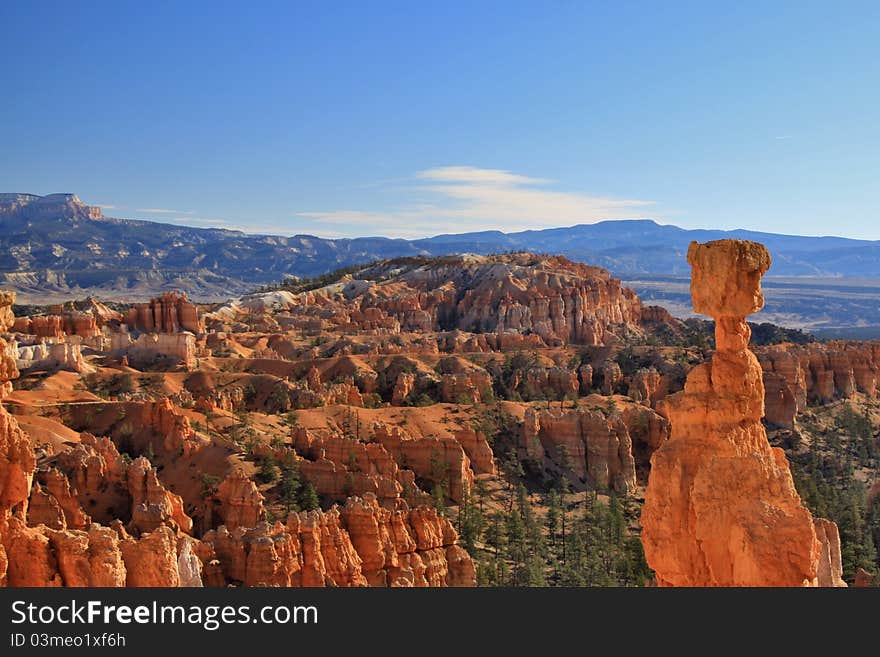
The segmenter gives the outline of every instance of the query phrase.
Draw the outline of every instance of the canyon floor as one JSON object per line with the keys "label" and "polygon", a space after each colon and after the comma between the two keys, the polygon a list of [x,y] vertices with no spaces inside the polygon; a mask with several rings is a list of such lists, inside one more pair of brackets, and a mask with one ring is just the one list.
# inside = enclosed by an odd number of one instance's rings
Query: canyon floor
{"label": "canyon floor", "polygon": [[[763,282],[767,305],[751,319],[756,322],[768,322],[783,326],[808,330],[818,338],[874,340],[880,336],[880,315],[876,302],[880,289],[880,279],[841,277],[775,277],[766,277]],[[643,275],[636,277],[624,277],[624,284],[634,289],[644,301],[663,306],[677,317],[694,317],[690,302],[688,277],[662,275]]]}

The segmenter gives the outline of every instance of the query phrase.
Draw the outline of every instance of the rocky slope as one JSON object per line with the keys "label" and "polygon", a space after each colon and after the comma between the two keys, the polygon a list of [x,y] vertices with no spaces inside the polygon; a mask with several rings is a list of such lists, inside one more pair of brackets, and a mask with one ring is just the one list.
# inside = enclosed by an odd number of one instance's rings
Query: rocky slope
{"label": "rocky slope", "polygon": [[829,341],[804,345],[785,344],[759,349],[757,355],[764,372],[764,381],[767,391],[767,419],[777,425],[788,428],[794,428],[797,414],[803,411],[809,403],[823,403],[838,399],[848,399],[859,393],[872,397],[877,394],[880,365],[880,342]]}
{"label": "rocky slope", "polygon": [[508,335],[513,343],[521,336],[533,336],[533,345],[550,346],[571,343],[598,345],[608,343],[617,325],[638,326],[642,307],[636,295],[602,269],[572,262],[564,258],[515,254],[503,256],[463,256],[430,260],[394,260],[356,272],[355,277],[348,277],[324,287],[295,294],[284,292],[254,296],[226,305],[207,317],[218,328],[266,311],[267,305],[295,312],[297,325],[309,330],[344,329],[379,331],[390,334],[459,331]]}

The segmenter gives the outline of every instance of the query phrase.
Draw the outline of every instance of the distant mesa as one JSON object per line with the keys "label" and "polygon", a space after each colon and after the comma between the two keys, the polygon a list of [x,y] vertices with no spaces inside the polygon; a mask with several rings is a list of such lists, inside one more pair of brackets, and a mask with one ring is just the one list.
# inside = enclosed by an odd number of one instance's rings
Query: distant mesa
{"label": "distant mesa", "polygon": [[61,215],[73,218],[104,219],[102,207],[85,205],[74,193],[56,193],[44,196],[14,193],[0,193],[0,215],[27,215],[30,219],[53,218]]}

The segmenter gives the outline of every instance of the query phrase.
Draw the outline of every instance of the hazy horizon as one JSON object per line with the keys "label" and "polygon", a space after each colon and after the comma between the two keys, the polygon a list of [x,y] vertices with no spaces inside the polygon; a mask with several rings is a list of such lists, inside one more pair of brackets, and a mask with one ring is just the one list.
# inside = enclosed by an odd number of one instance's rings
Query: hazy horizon
{"label": "hazy horizon", "polygon": [[[363,234],[343,235],[321,235],[314,233],[269,232],[263,233],[252,230],[248,226],[259,225],[255,222],[250,224],[246,221],[242,223],[241,227],[201,225],[197,222],[187,223],[187,218],[183,217],[176,221],[164,219],[160,216],[143,218],[122,216],[112,208],[89,202],[74,192],[55,192],[53,193],[76,194],[85,205],[102,207],[107,218],[141,221],[186,227],[237,231],[256,236],[279,236],[283,237],[304,236],[326,239],[344,239],[375,238],[415,240],[479,232],[501,232],[507,234],[513,234],[535,230],[562,230],[613,222],[645,221],[654,223],[659,226],[679,228],[685,230],[698,230],[731,232],[745,230],[752,232],[796,237],[839,238],[860,241],[880,241],[866,238],[849,237],[829,233],[812,235],[804,233],[776,233],[766,230],[738,228],[714,228],[708,225],[685,228],[676,224],[659,221],[651,217],[612,219],[600,219],[591,223],[580,223],[561,225],[549,225],[536,228],[518,228],[514,230],[488,229],[480,231],[459,231],[431,233],[414,237],[393,236],[367,232]],[[0,192],[1,193],[15,193],[30,194],[30,192]]]}

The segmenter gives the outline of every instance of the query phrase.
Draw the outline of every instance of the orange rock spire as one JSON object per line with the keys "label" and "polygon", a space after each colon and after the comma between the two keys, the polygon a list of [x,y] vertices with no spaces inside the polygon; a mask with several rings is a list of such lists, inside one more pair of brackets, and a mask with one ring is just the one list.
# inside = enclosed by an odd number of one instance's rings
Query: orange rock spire
{"label": "orange rock spire", "polygon": [[744,317],[761,309],[765,303],[759,281],[770,265],[770,255],[762,244],[738,240],[720,240],[702,244],[691,242],[687,259],[692,268],[691,294],[695,311],[711,315],[716,321],[716,353],[711,360],[692,369],[683,390],[658,405],[672,423],[671,438],[654,453],[642,519],[645,555],[661,586],[793,586],[840,583],[838,565],[835,578],[821,576],[819,565],[823,545],[817,537],[813,519],[798,496],[783,450],[770,447],[761,419],[764,414],[764,388],[760,363],[748,347],[751,332]]}

